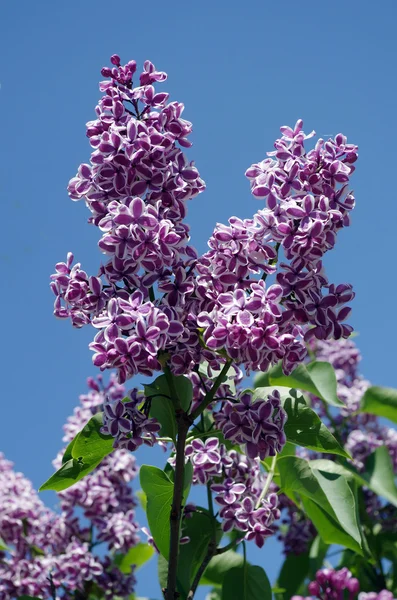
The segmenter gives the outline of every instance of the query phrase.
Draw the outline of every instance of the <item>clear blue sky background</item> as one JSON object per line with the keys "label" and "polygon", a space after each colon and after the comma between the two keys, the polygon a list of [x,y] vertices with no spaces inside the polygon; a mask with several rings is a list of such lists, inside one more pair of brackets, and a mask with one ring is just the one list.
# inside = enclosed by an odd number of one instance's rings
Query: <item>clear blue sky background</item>
{"label": "clear blue sky background", "polygon": [[[190,204],[193,243],[202,252],[216,221],[226,221],[230,215],[249,217],[262,205],[251,196],[243,171],[270,151],[280,125],[293,124],[301,116],[308,131],[314,128],[321,137],[342,132],[361,149],[353,184],[357,199],[352,228],[341,232],[337,247],[326,259],[330,280],[353,283],[357,294],[352,321],[360,336],[364,374],[375,383],[397,387],[396,362],[397,327],[395,301],[397,294],[396,263],[397,200],[395,196],[397,118],[396,113],[396,37],[397,4],[395,0],[371,1],[253,1],[139,2],[92,0],[61,2],[3,1],[1,27],[0,113],[2,145],[0,190],[2,205],[1,268],[2,398],[0,418],[0,448],[38,487],[51,471],[51,461],[60,446],[61,427],[85,387],[85,377],[95,373],[87,345],[93,334],[89,329],[78,331],[52,317],[53,298],[47,284],[54,265],[71,249],[89,272],[96,272],[101,256],[95,247],[99,232],[86,224],[88,213],[84,205],[69,201],[65,188],[80,162],[88,162],[90,149],[85,136],[85,122],[93,118],[98,92],[99,71],[112,53],[119,52],[123,61],[151,59],[160,70],[168,71],[169,81],[161,87],[186,105],[185,116],[194,123],[193,146],[190,152],[207,183],[207,191]],[[253,551],[251,559],[264,566],[274,580],[280,561],[278,548],[271,541],[261,553]],[[153,566],[142,571],[138,593],[159,598]],[[138,454],[139,462],[152,461],[149,451]]]}

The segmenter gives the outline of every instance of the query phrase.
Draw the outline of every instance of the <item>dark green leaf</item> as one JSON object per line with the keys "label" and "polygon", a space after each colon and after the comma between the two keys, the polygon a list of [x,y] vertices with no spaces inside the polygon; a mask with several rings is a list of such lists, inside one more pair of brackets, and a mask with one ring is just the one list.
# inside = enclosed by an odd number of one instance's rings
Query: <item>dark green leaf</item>
{"label": "dark green leaf", "polygon": [[103,435],[100,431],[103,424],[103,413],[100,412],[95,414],[69,445],[66,450],[64,455],[62,467],[54,474],[41,486],[39,491],[50,490],[61,491],[71,486],[92,471],[102,462],[103,458],[113,451],[113,447],[114,437]]}
{"label": "dark green leaf", "polygon": [[235,567],[229,570],[225,575],[223,582],[221,600],[271,600],[272,594],[270,583],[264,570],[260,567],[247,564],[240,567]]}
{"label": "dark green leaf", "polygon": [[22,595],[17,598],[17,600],[41,600],[40,598],[26,595]]}
{"label": "dark green leaf", "polygon": [[[177,429],[177,425],[175,417],[175,408],[172,399],[172,393],[169,387],[167,379],[165,375],[161,375],[153,382],[144,386],[145,396],[151,398],[150,416],[156,418],[161,425],[160,434],[162,436],[169,437],[176,441]],[[188,410],[192,400],[192,385],[189,379],[184,376],[178,376],[170,375],[173,379],[175,389],[182,407],[185,411]]]}
{"label": "dark green leaf", "polygon": [[82,466],[76,459],[70,459],[62,465],[63,466],[47,480],[39,489],[39,491],[53,490],[58,492],[68,488],[81,479]]}
{"label": "dark green leaf", "polygon": [[147,499],[146,495],[142,489],[136,491],[136,496],[137,496],[142,509],[146,512],[147,508]]}
{"label": "dark green leaf", "polygon": [[381,446],[372,454],[367,459],[364,472],[359,472],[351,465],[347,463],[343,466],[330,460],[322,459],[312,460],[311,464],[314,468],[331,473],[337,473],[342,475],[347,478],[354,478],[359,485],[366,486],[378,495],[382,496],[395,506],[397,506],[397,492],[391,460],[387,447]]}
{"label": "dark green leaf", "polygon": [[331,545],[332,544],[337,544],[349,548],[362,555],[361,541],[359,545],[350,535],[345,532],[340,523],[321,507],[308,497],[302,496],[302,503],[305,511],[308,517],[313,523],[324,543]]}
{"label": "dark green leaf", "polygon": [[[302,396],[298,397],[292,397],[287,398],[283,405],[288,417],[284,430],[288,441],[293,443],[316,451],[343,456],[348,458],[350,457],[313,410],[307,406],[305,401]],[[297,393],[292,391],[292,395]]]}
{"label": "dark green leaf", "polygon": [[397,389],[374,386],[367,389],[361,401],[361,404],[359,412],[371,414],[386,418],[396,423],[397,423]]}
{"label": "dark green leaf", "polygon": [[329,547],[329,545],[325,543],[319,535],[314,539],[311,545],[309,553],[309,579],[314,581],[316,572],[322,567],[325,558]]}
{"label": "dark green leaf", "polygon": [[230,550],[222,554],[216,556],[212,558],[208,566],[200,583],[203,585],[222,585],[226,573],[232,568],[243,565],[243,556],[232,550]]}
{"label": "dark green leaf", "polygon": [[395,478],[391,459],[388,448],[385,446],[381,446],[375,450],[375,452],[368,457],[365,464],[365,471],[360,474],[369,488],[385,498],[395,506],[397,506],[397,489],[395,483]]}
{"label": "dark green leaf", "polygon": [[112,452],[114,439],[112,436],[102,434],[100,431],[103,425],[103,413],[101,412],[95,414],[75,438],[75,442],[71,449],[72,457],[83,462],[85,466],[89,466],[95,463],[95,466],[106,456]]}
{"label": "dark green leaf", "polygon": [[287,556],[283,564],[277,581],[277,585],[285,590],[283,594],[284,598],[288,600],[294,595],[296,595],[301,585],[304,581],[309,571],[309,556],[308,551],[297,555],[291,554]]}
{"label": "dark green leaf", "polygon": [[125,574],[129,574],[133,566],[139,568],[149,560],[150,560],[154,553],[154,547],[146,543],[140,543],[130,549],[126,554],[116,554],[114,561],[117,566],[121,572]]}
{"label": "dark green leaf", "polygon": [[276,386],[281,386],[310,392],[322,399],[329,404],[335,406],[345,406],[337,397],[337,386],[335,373],[333,368],[329,363],[315,361],[306,365],[301,364],[288,376],[284,375],[281,363],[277,364],[266,373],[257,375],[254,381],[255,387]]}
{"label": "dark green leaf", "polygon": [[141,486],[147,497],[147,517],[150,531],[161,554],[167,559],[169,554],[170,530],[170,516],[173,494],[173,484],[164,472],[160,468],[144,465],[140,469],[140,480]]}
{"label": "dark green leaf", "polygon": [[222,537],[222,532],[220,524],[212,517],[206,509],[200,508],[200,512],[195,512],[190,518],[185,520],[183,530],[183,535],[190,537],[190,542],[182,546],[179,559],[178,572],[178,580],[179,586],[182,597],[186,597],[196,574],[207,552],[209,544],[213,538],[215,527],[215,541],[217,545]]}
{"label": "dark green leaf", "polygon": [[[213,538],[215,528],[216,539],[215,540],[217,545],[222,537],[222,532],[220,524],[210,514],[207,509],[198,507],[199,511],[194,513],[190,518],[185,520],[183,526],[183,535],[189,537],[190,541],[181,547],[178,564],[177,583],[177,588],[182,598],[186,598],[189,592],[191,585],[198,570],[207,552],[209,544]],[[160,587],[165,587],[167,574],[168,563],[164,559],[159,561],[158,567],[160,583]]]}
{"label": "dark green leaf", "polygon": [[[282,491],[288,495],[293,494],[299,494],[305,507],[307,499],[316,504],[312,510],[318,518],[315,520],[309,515],[320,535],[326,543],[340,543],[361,553],[361,536],[357,521],[355,499],[347,480],[343,475],[321,471],[311,466],[311,461],[296,457],[286,457],[279,460],[277,464],[281,478]],[[343,534],[343,542],[329,539],[329,524],[330,520],[336,524]],[[322,511],[329,517],[329,522],[324,525]],[[322,527],[317,526],[321,516]],[[320,511],[316,510],[317,505]]]}

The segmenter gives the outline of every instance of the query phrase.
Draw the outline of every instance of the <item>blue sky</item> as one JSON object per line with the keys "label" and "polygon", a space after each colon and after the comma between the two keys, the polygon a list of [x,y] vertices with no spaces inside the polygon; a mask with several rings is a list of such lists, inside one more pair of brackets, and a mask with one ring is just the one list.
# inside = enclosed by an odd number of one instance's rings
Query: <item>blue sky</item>
{"label": "blue sky", "polygon": [[[397,387],[396,360],[397,319],[394,306],[397,293],[396,262],[397,201],[395,197],[396,81],[396,0],[350,2],[288,1],[166,2],[154,0],[149,4],[121,0],[113,4],[102,0],[78,2],[24,1],[3,3],[1,24],[0,115],[3,144],[0,189],[3,223],[0,256],[2,279],[2,399],[0,423],[0,448],[38,487],[51,471],[51,461],[60,446],[62,424],[85,388],[85,377],[95,373],[87,345],[92,336],[90,329],[78,331],[52,317],[53,298],[47,283],[54,266],[71,249],[88,272],[95,273],[101,257],[96,247],[98,232],[86,224],[88,213],[84,205],[69,201],[65,187],[80,163],[89,161],[89,146],[85,136],[85,122],[93,118],[98,92],[99,71],[112,53],[119,53],[124,61],[134,58],[141,64],[147,57],[170,76],[163,89],[186,105],[185,116],[194,123],[193,146],[190,152],[207,184],[207,191],[190,204],[189,217],[194,245],[202,252],[217,220],[225,223],[230,215],[249,217],[262,205],[251,196],[243,171],[270,151],[280,126],[303,118],[307,132],[314,128],[321,137],[344,132],[361,150],[353,185],[357,200],[351,228],[341,232],[337,246],[325,260],[330,280],[353,283],[357,294],[351,321],[358,332],[365,376],[375,383]],[[274,577],[280,561],[273,542],[252,558]],[[140,595],[156,595],[153,567],[141,572]],[[142,452],[138,460],[151,462],[150,452]]]}

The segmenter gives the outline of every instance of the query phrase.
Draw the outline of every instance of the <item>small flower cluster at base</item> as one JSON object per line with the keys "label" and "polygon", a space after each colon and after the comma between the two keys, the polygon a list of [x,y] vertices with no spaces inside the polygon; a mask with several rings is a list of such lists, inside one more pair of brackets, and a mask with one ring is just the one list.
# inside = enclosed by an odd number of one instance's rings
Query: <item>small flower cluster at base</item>
{"label": "small flower cluster at base", "polygon": [[[273,535],[276,529],[275,522],[280,516],[277,495],[271,492],[259,502],[259,497],[266,480],[260,472],[259,459],[252,460],[234,450],[227,451],[225,444],[220,444],[217,438],[211,437],[204,442],[197,438],[186,446],[186,457],[191,460],[193,467],[193,484],[200,484],[210,483],[211,489],[215,494],[215,501],[221,506],[219,514],[222,520],[222,529],[226,532],[235,529],[241,533],[241,539],[254,540],[258,547],[262,547],[267,537]],[[176,457],[171,457],[168,462],[174,466]],[[217,483],[222,479],[222,483]]]}
{"label": "small flower cluster at base", "polygon": [[161,427],[157,420],[153,418],[149,418],[140,408],[144,401],[144,395],[135,388],[129,392],[128,398],[124,401],[107,399],[104,404],[103,425],[101,432],[106,435],[110,435],[115,438],[114,445],[115,448],[123,448],[130,451],[134,451],[143,444],[153,446],[156,441],[156,435],[159,431]]}
{"label": "small flower cluster at base", "polygon": [[359,591],[359,583],[357,579],[353,577],[351,572],[346,568],[336,570],[325,568],[316,572],[316,579],[308,584],[308,591],[312,595],[308,597],[298,596],[293,596],[290,600],[313,600],[313,598],[318,598],[322,600],[344,600],[346,590],[349,600],[356,598]]}
{"label": "small flower cluster at base", "polygon": [[263,460],[269,456],[274,456],[281,451],[286,441],[284,427],[287,417],[286,413],[282,407],[279,391],[275,390],[272,394],[268,394],[267,400],[257,399],[253,402],[251,392],[245,392],[241,393],[237,402],[226,401],[219,412],[215,413],[215,421],[217,426],[223,433],[226,439],[238,444],[245,444],[247,455],[252,459],[258,457]]}

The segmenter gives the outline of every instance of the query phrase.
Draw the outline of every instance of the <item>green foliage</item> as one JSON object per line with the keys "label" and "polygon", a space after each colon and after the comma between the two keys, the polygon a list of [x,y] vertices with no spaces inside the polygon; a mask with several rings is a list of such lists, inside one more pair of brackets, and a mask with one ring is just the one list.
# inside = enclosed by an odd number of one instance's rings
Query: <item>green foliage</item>
{"label": "green foliage", "polygon": [[242,555],[233,550],[228,550],[228,551],[213,557],[206,569],[200,583],[204,585],[209,585],[222,586],[224,578],[226,574],[231,568],[243,566],[244,559]]}
{"label": "green foliage", "polygon": [[[146,513],[150,530],[156,545],[163,556],[168,560],[170,537],[170,514],[173,496],[173,492],[174,484],[164,471],[156,467],[144,465],[140,469],[140,481],[143,491],[146,495],[147,499]],[[188,462],[185,471],[184,491],[183,504],[188,496],[191,483],[192,468]]]}
{"label": "green foliage", "polygon": [[319,459],[311,461],[311,465],[317,469],[331,473],[336,473],[355,480],[361,486],[366,486],[379,496],[382,496],[392,504],[397,507],[397,492],[391,459],[388,450],[386,446],[381,446],[367,458],[364,472],[358,472],[353,466],[348,463],[342,465],[326,459]]}
{"label": "green foliage", "polygon": [[122,573],[126,574],[130,573],[133,566],[139,568],[152,558],[155,551],[153,547],[146,543],[140,543],[130,549],[126,554],[116,554],[114,561],[117,566]]}
{"label": "green foliage", "polygon": [[397,424],[397,389],[374,386],[367,389],[362,398],[359,412],[371,414],[386,418]]}
{"label": "green foliage", "polygon": [[168,558],[170,537],[170,513],[173,495],[173,484],[164,471],[156,467],[144,465],[140,468],[140,480],[141,486],[147,497],[147,507],[146,512],[150,531],[160,552],[164,557]]}
{"label": "green foliage", "polygon": [[246,563],[241,566],[232,568],[225,574],[222,589],[221,600],[271,600],[272,596],[272,592],[270,584],[265,571],[260,567],[251,565]]}
{"label": "green foliage", "polygon": [[[222,532],[220,524],[205,508],[198,507],[198,512],[193,513],[192,517],[184,521],[183,534],[190,538],[190,542],[180,548],[177,577],[177,588],[182,598],[187,597],[195,576],[207,552],[209,543],[214,539],[217,545],[222,537]],[[161,587],[165,587],[167,578],[168,562],[163,558],[159,556],[158,572]]]}
{"label": "green foliage", "polygon": [[39,491],[50,490],[61,491],[71,486],[92,471],[102,462],[103,458],[113,451],[113,437],[104,435],[100,431],[103,424],[103,413],[99,412],[93,416],[67,447],[62,460],[62,467],[55,473],[40,487]]}
{"label": "green foliage", "polygon": [[[160,436],[169,437],[176,441],[177,427],[174,404],[172,400],[172,392],[169,386],[167,376],[161,375],[153,382],[144,386],[144,392],[146,397],[151,399],[150,416],[156,418],[161,425]],[[192,401],[193,394],[192,385],[189,379],[184,376],[175,376],[171,374],[168,376],[172,378],[174,387],[183,410],[187,411]]]}
{"label": "green foliage", "polygon": [[280,474],[282,490],[286,494],[299,505],[296,496],[298,494],[305,510],[325,543],[334,543],[343,545],[362,554],[362,544],[360,531],[357,520],[355,499],[347,478],[340,474],[323,471],[311,466],[311,461],[296,457],[284,457],[277,462]]}
{"label": "green foliage", "polygon": [[281,568],[277,581],[277,586],[284,590],[281,594],[285,600],[289,600],[292,596],[296,594],[308,574],[310,562],[309,556],[309,552],[305,552],[297,555],[291,554],[287,556]]}
{"label": "green foliage", "polygon": [[0,538],[0,551],[8,551],[9,549],[9,548],[2,538]]}
{"label": "green foliage", "polygon": [[286,376],[282,370],[282,364],[280,363],[271,368],[268,372],[257,375],[254,380],[255,387],[279,386],[306,391],[312,393],[326,402],[331,405],[339,407],[344,406],[337,396],[337,385],[335,373],[333,368],[329,363],[325,362],[314,361],[306,365],[302,364],[297,367],[290,375]]}

